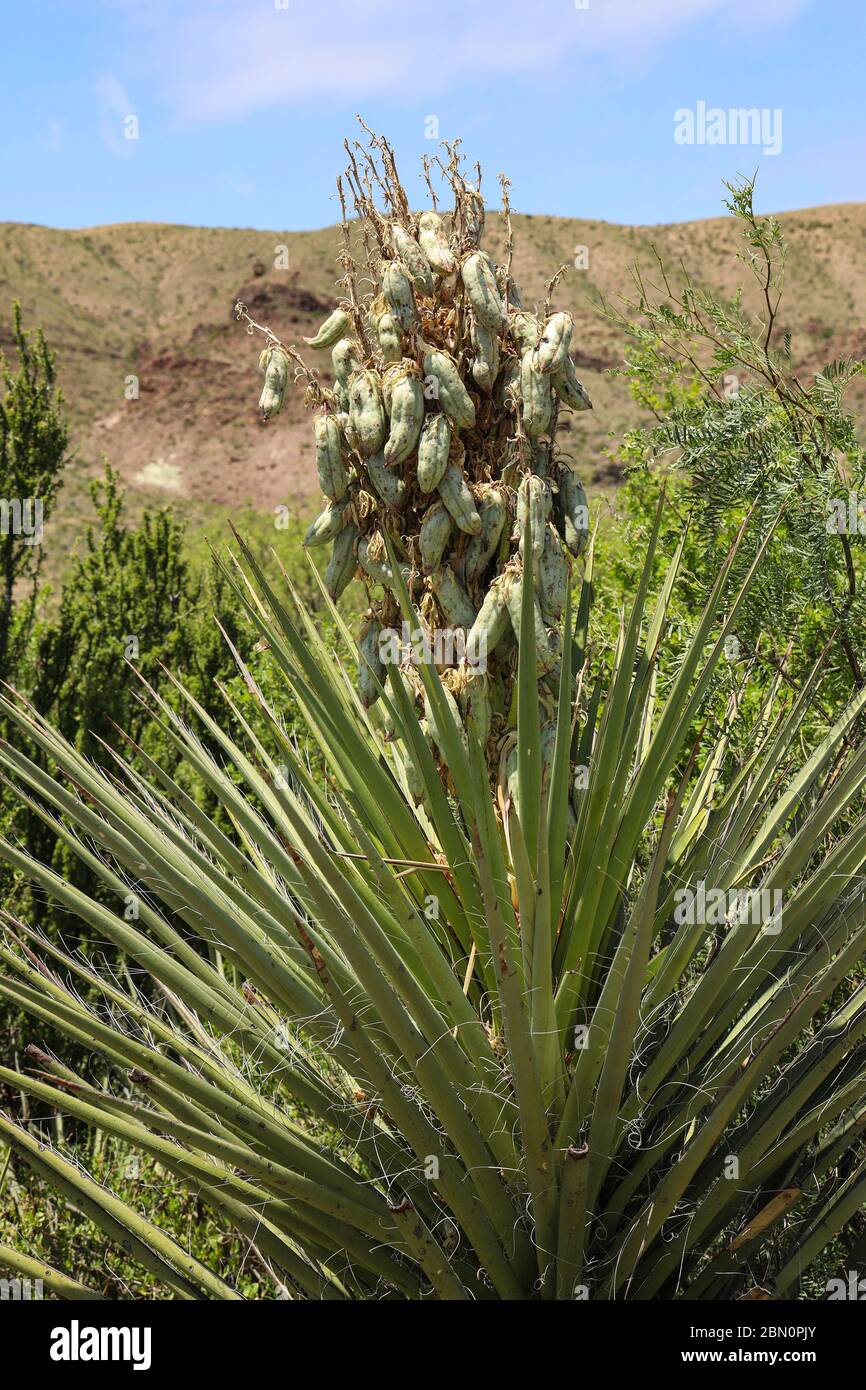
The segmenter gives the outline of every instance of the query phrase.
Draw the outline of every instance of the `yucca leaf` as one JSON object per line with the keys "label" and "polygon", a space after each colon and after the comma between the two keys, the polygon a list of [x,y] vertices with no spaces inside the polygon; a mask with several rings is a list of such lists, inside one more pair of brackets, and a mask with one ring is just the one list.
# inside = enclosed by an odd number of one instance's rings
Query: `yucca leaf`
{"label": "yucca leaf", "polygon": [[778,1295],[783,1296],[827,1246],[846,1222],[866,1205],[866,1160],[864,1158],[843,1186],[840,1194],[828,1200],[821,1209],[808,1231],[803,1234],[776,1278],[775,1285]]}
{"label": "yucca leaf", "polygon": [[41,1261],[20,1252],[5,1244],[0,1244],[0,1268],[5,1268],[24,1278],[39,1281],[49,1293],[62,1300],[75,1301],[104,1301],[104,1296],[68,1275]]}
{"label": "yucca leaf", "polygon": [[586,1186],[588,1170],[588,1145],[581,1148],[569,1147],[566,1151],[562,1169],[559,1225],[557,1251],[557,1298],[571,1301],[575,1295],[575,1288],[580,1282],[582,1272],[587,1220]]}
{"label": "yucca leaf", "polygon": [[563,618],[563,647],[558,694],[555,742],[551,765],[546,827],[553,937],[551,945],[551,973],[553,968],[553,955],[562,915],[566,849],[569,840],[568,819],[570,808],[571,752],[572,736],[572,710],[575,694],[573,689],[572,662],[573,644],[567,639],[571,629],[572,598],[570,585],[567,590]]}
{"label": "yucca leaf", "polygon": [[539,1276],[549,1289],[551,1282],[549,1266],[556,1249],[556,1176],[550,1136],[542,1102],[540,1079],[523,997],[522,974],[517,968],[507,938],[489,862],[484,846],[496,835],[492,807],[484,792],[486,779],[477,740],[473,739],[470,748],[473,775],[478,795],[478,806],[484,810],[473,830],[473,842],[484,894],[491,953],[495,966],[504,1027],[526,1158],[526,1177],[533,1203]]}
{"label": "yucca leaf", "polygon": [[517,758],[521,824],[526,851],[531,865],[537,864],[541,819],[541,794],[543,769],[538,691],[539,678],[536,648],[534,570],[530,508],[527,507],[523,543],[523,566],[521,576],[521,627],[518,657],[517,688]]}
{"label": "yucca leaf", "polygon": [[128,1251],[146,1269],[175,1290],[179,1297],[187,1299],[208,1298],[238,1300],[239,1295],[163,1232],[59,1153],[40,1143],[0,1112],[0,1131],[5,1141],[32,1169],[60,1191],[112,1240]]}

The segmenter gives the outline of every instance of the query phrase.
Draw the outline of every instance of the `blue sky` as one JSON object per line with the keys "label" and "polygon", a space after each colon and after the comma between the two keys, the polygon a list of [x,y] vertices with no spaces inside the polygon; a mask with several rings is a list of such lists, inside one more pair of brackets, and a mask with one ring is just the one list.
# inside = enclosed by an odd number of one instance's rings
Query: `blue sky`
{"label": "blue sky", "polygon": [[[441,138],[461,137],[470,158],[481,160],[495,204],[495,173],[508,171],[516,210],[647,224],[708,216],[721,211],[722,180],[759,168],[758,203],[765,210],[866,200],[866,114],[863,100],[866,6],[862,0],[208,0],[50,0],[49,4],[4,2],[2,9],[4,61],[0,105],[4,138],[0,161],[0,219],[70,227],[139,220],[284,229],[320,227],[335,220],[334,179],[356,111],[394,142],[410,189],[435,118]],[[676,112],[702,103],[708,108],[758,108],[781,125],[781,151],[770,155],[750,144],[679,144],[674,138]]]}

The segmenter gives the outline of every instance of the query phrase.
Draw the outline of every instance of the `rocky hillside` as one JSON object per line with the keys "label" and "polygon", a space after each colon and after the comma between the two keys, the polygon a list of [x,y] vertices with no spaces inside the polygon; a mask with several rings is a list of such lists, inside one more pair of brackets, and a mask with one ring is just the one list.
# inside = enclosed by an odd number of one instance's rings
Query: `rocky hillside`
{"label": "rocky hillside", "polygon": [[[316,490],[311,443],[298,390],[292,394],[282,416],[265,425],[256,417],[258,345],[235,320],[233,305],[241,297],[255,318],[298,345],[334,304],[336,230],[298,233],[131,224],[72,231],[0,223],[0,345],[8,345],[10,300],[21,298],[28,327],[41,323],[56,352],[77,446],[63,513],[73,530],[80,521],[84,485],[107,455],[128,483],[131,500],[170,498],[192,516],[297,502]],[[629,293],[631,266],[651,264],[654,246],[675,272],[682,262],[699,281],[726,293],[747,279],[733,222],[728,218],[659,227],[623,227],[600,222],[526,216],[515,218],[515,269],[527,302],[542,298],[552,272],[587,247],[588,269],[570,271],[556,289],[557,304],[575,313],[576,359],[597,408],[574,423],[574,453],[597,482],[612,475],[608,454],[614,439],[637,416],[622,380],[607,374],[621,360],[624,342],[594,308],[594,299]],[[789,285],[779,328],[791,331],[797,368],[809,373],[838,355],[866,355],[866,205],[841,205],[786,214],[781,218],[791,245]],[[496,255],[501,241],[500,221],[492,215],[484,244]],[[137,378],[138,399],[127,399],[131,377]]]}

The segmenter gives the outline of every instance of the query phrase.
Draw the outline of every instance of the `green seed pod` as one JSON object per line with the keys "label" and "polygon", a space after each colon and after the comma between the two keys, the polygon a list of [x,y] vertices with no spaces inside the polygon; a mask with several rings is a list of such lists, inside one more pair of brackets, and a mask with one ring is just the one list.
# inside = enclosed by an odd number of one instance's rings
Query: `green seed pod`
{"label": "green seed pod", "polygon": [[[429,729],[430,735],[443,760],[447,762],[447,753],[443,745],[442,735],[435,718],[429,698],[425,694],[425,715]],[[455,728],[465,747],[466,737],[458,705],[451,691],[443,684],[442,689],[446,704],[453,720]]]}
{"label": "green seed pod", "polygon": [[[416,806],[421,805],[429,812],[430,808],[425,784],[420,769],[411,752],[408,748],[401,748],[400,754],[409,793]],[[433,753],[433,745],[427,720],[422,717],[419,721],[419,727],[426,742]]]}
{"label": "green seed pod", "polygon": [[536,351],[537,364],[542,373],[557,372],[563,369],[569,352],[573,330],[573,318],[566,312],[559,312],[552,315],[545,324]]}
{"label": "green seed pod", "polygon": [[531,525],[533,557],[537,560],[543,553],[545,542],[545,528],[552,510],[552,498],[550,488],[544,480],[532,474],[527,474],[522,481],[518,490],[517,500],[516,531],[519,542],[519,551],[522,557],[527,511]]}
{"label": "green seed pod", "polygon": [[312,348],[317,350],[332,347],[343,337],[350,324],[350,316],[345,310],[338,308],[327,318],[313,338],[308,337],[303,340]]}
{"label": "green seed pod", "polygon": [[358,542],[357,557],[360,568],[371,578],[375,581],[390,586],[393,582],[393,574],[386,560],[374,558],[374,554],[385,554],[382,544],[380,535],[377,531],[373,537],[362,536]]}
{"label": "green seed pod", "polygon": [[390,393],[390,433],[384,448],[385,461],[390,466],[402,464],[415,450],[418,445],[424,418],[424,398],[421,384],[416,375],[400,369],[394,378]]}
{"label": "green seed pod", "polygon": [[450,460],[437,489],[444,503],[460,530],[472,535],[478,535],[482,528],[481,518],[475,506],[474,499],[468,485],[462,467]]}
{"label": "green seed pod", "polygon": [[[414,709],[416,702],[416,688],[406,671],[395,662],[388,662],[388,678],[393,689],[397,688],[398,682],[402,685],[411,705]],[[394,738],[401,737],[395,733]]]}
{"label": "green seed pod", "polygon": [[346,498],[341,501],[328,504],[322,513],[312,522],[303,539],[303,545],[309,549],[335,539],[347,521],[346,513],[350,500]]}
{"label": "green seed pod", "polygon": [[328,414],[320,414],[315,418],[314,429],[317,473],[322,492],[333,501],[338,501],[345,496],[347,488],[347,476],[342,454],[342,440],[340,426],[335,418]]}
{"label": "green seed pod", "polygon": [[259,409],[267,420],[280,412],[283,404],[288,381],[289,358],[282,347],[274,346],[262,350],[259,360],[260,369],[265,373],[265,379],[259,402]]}
{"label": "green seed pod", "polygon": [[368,475],[374,490],[381,500],[390,508],[398,510],[404,506],[407,500],[406,486],[399,474],[387,467],[382,451],[368,457],[365,461]]}
{"label": "green seed pod", "polygon": [[487,675],[481,672],[469,671],[458,695],[458,702],[468,729],[468,721],[470,717],[474,720],[477,735],[482,749],[485,749],[490,736],[493,712],[491,700],[490,683]]}
{"label": "green seed pod", "polygon": [[353,423],[351,414],[347,414],[342,423],[342,430],[349,449],[357,453],[361,453],[361,449],[360,440]]}
{"label": "green seed pod", "polygon": [[381,629],[377,621],[370,621],[363,627],[358,646],[358,694],[365,709],[370,708],[380,695],[380,688],[385,682],[387,671],[380,658],[379,649]]}
{"label": "green seed pod", "polygon": [[420,771],[409,749],[402,749],[401,754],[401,761],[405,777],[407,790],[412,800],[416,806],[425,800],[425,784]]}
{"label": "green seed pod", "polygon": [[494,649],[492,654],[502,667],[517,650],[517,640],[509,618],[506,630]]}
{"label": "green seed pod", "polygon": [[453,531],[453,520],[443,502],[439,500],[432,504],[425,514],[421,525],[419,537],[419,546],[424,573],[428,574],[439,567]]}
{"label": "green seed pod", "polygon": [[[368,576],[388,588],[392,587],[394,582],[394,574],[387,557],[387,550],[380,533],[376,532],[370,537],[363,537],[359,540],[357,550],[358,563]],[[408,583],[409,575],[408,567],[400,566],[404,581]]]}
{"label": "green seed pod", "polygon": [[485,212],[483,199],[477,190],[464,185],[462,200],[463,223],[466,242],[471,246],[478,247],[484,232],[485,222]]}
{"label": "green seed pod", "polygon": [[[507,713],[507,691],[501,670],[497,670],[492,675],[488,672],[488,680],[491,708],[493,714],[498,714],[504,717]],[[508,629],[510,633],[510,623]]]}
{"label": "green seed pod", "polygon": [[462,628],[470,631],[475,621],[476,610],[464,588],[456,578],[450,566],[446,565],[432,573],[430,580],[431,586],[448,625],[452,628]]}
{"label": "green seed pod", "polygon": [[338,534],[333,543],[332,553],[324,577],[325,587],[332,600],[337,601],[353,578],[357,565],[355,547],[359,534],[357,527],[352,523],[347,523]]}
{"label": "green seed pod", "polygon": [[488,258],[482,252],[474,252],[462,263],[461,276],[468,300],[478,323],[494,332],[502,331],[507,326],[507,317],[500,296],[495,276]]}
{"label": "green seed pod", "polygon": [[520,385],[520,359],[510,355],[504,359],[496,381],[494,399],[499,406],[513,412],[519,399]]}
{"label": "green seed pod", "polygon": [[534,441],[550,430],[553,413],[553,394],[550,377],[542,373],[537,366],[535,352],[527,349],[521,360],[520,388],[522,407],[522,416],[524,428],[530,440]]}
{"label": "green seed pod", "polygon": [[402,330],[407,331],[413,326],[416,318],[415,300],[410,277],[403,265],[397,261],[386,263],[383,269],[382,280],[382,292],[390,313]]}
{"label": "green seed pod", "polygon": [[[555,663],[558,653],[549,636],[543,620],[537,597],[533,593],[533,610],[538,674],[545,675]],[[519,646],[521,637],[522,603],[522,574],[515,570],[506,577],[511,581],[504,586],[507,608],[515,636]]]}
{"label": "green seed pod", "polygon": [[561,620],[571,573],[571,568],[555,526],[549,521],[545,527],[543,552],[539,560],[535,577],[536,592],[545,624],[549,626],[557,624]]}
{"label": "green seed pod", "polygon": [[464,567],[464,575],[467,582],[471,584],[480,579],[498,548],[508,512],[504,496],[500,490],[494,487],[488,487],[480,496],[477,507],[482,523],[481,532],[470,540],[466,553]]}
{"label": "green seed pod", "polygon": [[333,388],[334,399],[340,418],[340,425],[341,429],[345,426],[342,417],[348,415],[349,405],[349,399],[348,390],[338,381],[336,381]]}
{"label": "green seed pod", "polygon": [[419,487],[422,493],[429,493],[437,487],[448,466],[452,435],[451,427],[446,417],[440,414],[434,414],[426,418],[419,438],[417,474]]}
{"label": "green seed pod", "polygon": [[521,355],[527,351],[536,349],[541,333],[541,324],[535,315],[521,309],[509,317],[509,327],[511,335]]}
{"label": "green seed pod", "polygon": [[500,359],[499,339],[496,333],[473,318],[470,327],[470,335],[474,350],[474,354],[470,369],[474,381],[481,391],[489,392],[493,389],[499,369]]}
{"label": "green seed pod", "polygon": [[544,670],[539,660],[539,670],[549,690],[558,691],[561,672],[562,632],[561,626],[553,626],[546,629],[546,652],[544,658]]}
{"label": "green seed pod", "polygon": [[557,515],[562,536],[570,552],[578,559],[585,551],[589,538],[589,513],[586,494],[577,473],[563,464],[559,479],[559,490],[557,498]]}
{"label": "green seed pod", "polygon": [[361,453],[368,457],[382,449],[386,432],[386,419],[379,374],[371,369],[357,371],[351,379],[349,388],[351,425],[358,439]]}
{"label": "green seed pod", "polygon": [[566,356],[564,364],[559,370],[552,373],[551,378],[553,388],[562,401],[573,409],[579,411],[592,408],[592,403],[588,393],[577,377],[573,363],[570,357]]}
{"label": "green seed pod", "polygon": [[401,358],[401,362],[389,365],[382,374],[381,381],[382,396],[386,414],[390,416],[391,404],[391,397],[394,384],[405,369]]}
{"label": "green seed pod", "polygon": [[425,386],[429,386],[441,409],[458,428],[472,428],[475,423],[475,407],[461,379],[455,361],[446,353],[433,349],[426,353],[423,360],[423,368],[425,376]]}
{"label": "green seed pod", "polygon": [[474,665],[482,669],[486,668],[488,658],[507,632],[510,620],[506,596],[508,575],[500,575],[490,586],[468,635],[466,645],[467,659]]}
{"label": "green seed pod", "polygon": [[391,228],[391,243],[397,257],[408,272],[415,291],[425,295],[432,295],[434,288],[434,278],[430,264],[419,243],[401,225],[394,223]]}
{"label": "green seed pod", "polygon": [[540,732],[541,738],[540,743],[542,759],[542,778],[549,788],[552,771],[557,729],[557,724],[555,720],[549,720],[542,724]]}
{"label": "green seed pod", "polygon": [[[332,349],[331,359],[335,376],[340,386],[348,393],[351,378],[360,368],[360,360],[358,354],[358,346],[351,338],[341,338]],[[346,407],[348,410],[348,398]]]}
{"label": "green seed pod", "polygon": [[418,232],[418,240],[430,266],[437,276],[446,276],[452,274],[456,267],[455,258],[448,244],[441,217],[434,211],[426,211],[419,217]]}
{"label": "green seed pod", "polygon": [[376,332],[382,355],[386,363],[398,363],[403,357],[403,334],[397,321],[392,314],[387,312],[380,315],[375,326]]}
{"label": "green seed pod", "polygon": [[539,478],[547,478],[550,465],[550,445],[546,443],[536,443],[530,445],[530,468],[532,473]]}

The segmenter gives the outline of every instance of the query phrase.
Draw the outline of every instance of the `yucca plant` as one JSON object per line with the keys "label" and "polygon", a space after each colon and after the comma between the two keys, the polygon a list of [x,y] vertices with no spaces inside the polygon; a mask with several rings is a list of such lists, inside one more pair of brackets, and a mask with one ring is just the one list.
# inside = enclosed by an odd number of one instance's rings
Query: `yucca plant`
{"label": "yucca plant", "polygon": [[[608,651],[593,620],[594,545],[556,623],[537,620],[538,508],[515,501],[538,456],[518,432],[511,474],[495,480],[516,528],[480,571],[491,586],[509,574],[512,644],[492,653],[499,700],[460,702],[466,669],[422,648],[399,667],[349,632],[334,603],[333,569],[320,588],[338,639],[332,646],[286,576],[276,581],[242,542],[217,564],[249,622],[249,648],[270,665],[303,725],[287,730],[276,699],[265,697],[249,656],[233,653],[258,714],[227,699],[225,727],[174,681],[189,721],[152,689],[143,692],[182,757],[225,813],[219,825],[139,747],[96,768],[12,692],[3,714],[40,751],[39,763],[3,742],[0,759],[16,791],[104,884],[106,907],[7,842],[0,856],[153,981],[144,991],[8,918],[0,997],[106,1059],[104,1081],[86,1080],[44,1049],[31,1049],[33,1072],[0,1067],[1,1082],[147,1153],[248,1240],[278,1286],[303,1299],[725,1299],[755,1290],[785,1298],[866,1201],[866,991],[856,971],[866,950],[866,820],[860,815],[866,755],[857,738],[866,692],[860,692],[815,748],[803,747],[802,726],[820,671],[789,699],[781,678],[767,691],[746,764],[734,767],[727,751],[739,700],[717,721],[720,664],[762,557],[760,548],[744,581],[732,581],[747,519],[674,663],[670,661],[670,609],[683,553],[679,543],[656,585],[665,510],[659,507],[629,609]],[[208,1269],[134,1208],[92,1180],[67,1152],[0,1115],[0,1138],[178,1298],[237,1298],[230,1269]],[[376,513],[383,565],[372,620],[434,635],[446,617],[414,562],[411,504]],[[356,548],[369,531],[365,452],[339,425],[349,449],[342,523]],[[42,1275],[62,1298],[105,1292],[95,1273],[89,1291],[57,1269]],[[481,446],[464,425],[469,493],[491,484],[472,470]],[[545,479],[562,479],[551,436],[545,439]],[[323,419],[341,413],[318,386],[311,396]],[[4,1249],[2,1261],[27,1271],[27,1257]],[[469,539],[454,547],[452,571],[464,561]],[[265,372],[286,349],[271,342]],[[351,580],[360,551],[342,557]]]}
{"label": "yucca plant", "polygon": [[[235,833],[220,831],[158,766],[146,777],[118,759],[118,778],[94,767],[15,697],[4,711],[58,770],[55,778],[6,743],[1,756],[11,780],[118,898],[117,912],[92,901],[9,843],[0,854],[160,985],[159,1007],[61,947],[10,921],[0,995],[102,1055],[111,1066],[105,1086],[90,1085],[49,1054],[36,1052],[36,1075],[1,1069],[3,1082],[149,1153],[250,1240],[279,1280],[299,1297],[575,1298],[726,1297],[756,1282],[782,1297],[863,1204],[866,1180],[860,1142],[866,1107],[866,989],[850,982],[866,945],[866,820],[834,833],[866,780],[866,752],[851,741],[866,694],[861,693],[818,747],[801,759],[797,735],[812,683],[784,710],[773,690],[748,764],[725,778],[725,729],[707,746],[692,733],[744,591],[725,598],[723,571],[665,696],[655,682],[677,557],[652,608],[646,605],[655,534],[632,611],[621,631],[609,677],[592,686],[587,645],[592,556],[563,653],[557,740],[547,767],[542,757],[533,638],[519,648],[516,798],[493,799],[479,741],[450,727],[436,666],[419,668],[449,746],[453,791],[447,791],[401,682],[364,712],[347,661],[322,644],[313,614],[274,587],[247,550],[224,571],[297,704],[329,771],[321,782],[262,696],[260,732],[232,709],[248,743],[244,750],[190,697],[189,709],[224,755],[218,762],[170,706],[151,695],[179,749],[223,805]],[[71,1157],[4,1117],[0,1129],[11,1148],[180,1297],[233,1297],[230,1271],[208,1271],[139,1213],[88,1178]],[[677,920],[676,893],[702,881],[725,894],[743,888],[784,895],[783,912],[754,922],[738,900],[716,922]],[[588,770],[580,818],[568,836],[568,769],[575,737]],[[420,807],[401,785],[400,740],[414,747],[426,792]]]}

